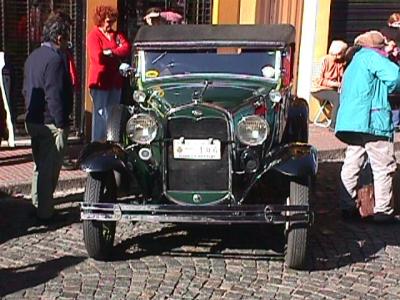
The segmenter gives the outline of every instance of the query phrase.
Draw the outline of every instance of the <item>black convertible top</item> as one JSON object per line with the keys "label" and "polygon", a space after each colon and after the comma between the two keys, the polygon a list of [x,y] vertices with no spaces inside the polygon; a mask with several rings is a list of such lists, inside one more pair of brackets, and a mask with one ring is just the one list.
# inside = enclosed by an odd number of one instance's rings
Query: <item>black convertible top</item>
{"label": "black convertible top", "polygon": [[295,30],[293,26],[289,24],[257,25],[206,25],[169,25],[147,26],[142,26],[137,33],[134,43],[134,47],[141,49],[156,49],[175,48],[179,49],[188,48],[193,48],[234,47],[259,48],[280,48],[295,42]]}

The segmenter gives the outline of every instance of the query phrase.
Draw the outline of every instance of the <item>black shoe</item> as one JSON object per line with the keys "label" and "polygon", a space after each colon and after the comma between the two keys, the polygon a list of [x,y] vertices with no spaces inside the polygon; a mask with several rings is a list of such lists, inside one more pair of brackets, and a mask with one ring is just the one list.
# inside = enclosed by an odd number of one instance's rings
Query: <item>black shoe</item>
{"label": "black shoe", "polygon": [[356,220],[360,220],[361,218],[361,217],[358,210],[355,208],[353,209],[342,209],[341,212],[342,219],[348,221]]}
{"label": "black shoe", "polygon": [[396,222],[397,220],[393,214],[388,214],[380,212],[381,213],[375,213],[373,217],[373,221],[378,224],[388,224]]}

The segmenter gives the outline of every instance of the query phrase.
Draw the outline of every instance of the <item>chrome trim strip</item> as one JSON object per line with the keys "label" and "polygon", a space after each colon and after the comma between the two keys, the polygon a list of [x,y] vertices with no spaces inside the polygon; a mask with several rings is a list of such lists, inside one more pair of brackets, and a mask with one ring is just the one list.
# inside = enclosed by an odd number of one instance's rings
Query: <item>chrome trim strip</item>
{"label": "chrome trim strip", "polygon": [[[221,73],[217,74],[213,73],[193,73],[189,74],[177,74],[152,78],[143,79],[148,84],[152,83],[155,84],[160,84],[157,82],[164,82],[171,79],[180,80],[185,79],[188,83],[191,80],[200,80],[198,79],[204,80],[205,78],[212,81],[214,80],[227,81],[238,80],[236,81],[245,80],[241,86],[248,86],[255,85],[247,82],[249,80],[254,82],[258,82],[259,84],[264,85],[267,83],[276,84],[277,82],[276,80],[267,78],[260,76],[231,73]],[[169,83],[163,83],[163,85],[167,85]]]}

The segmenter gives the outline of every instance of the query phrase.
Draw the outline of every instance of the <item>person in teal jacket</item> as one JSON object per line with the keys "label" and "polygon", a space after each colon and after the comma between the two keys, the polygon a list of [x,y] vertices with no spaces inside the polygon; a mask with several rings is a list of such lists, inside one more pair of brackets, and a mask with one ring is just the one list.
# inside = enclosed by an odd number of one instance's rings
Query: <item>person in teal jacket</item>
{"label": "person in teal jacket", "polygon": [[390,104],[387,96],[392,92],[400,89],[400,71],[399,66],[389,60],[385,51],[385,40],[382,34],[376,31],[370,31],[359,36],[354,42],[362,47],[353,57],[344,74],[340,98],[340,103],[335,130],[337,138],[348,144],[341,172],[342,189],[341,200],[342,216],[354,216],[356,211],[357,186],[361,169],[368,157],[372,170],[374,181],[375,204],[373,220],[377,222],[386,222],[394,220],[393,211],[391,204],[393,193],[392,181],[396,166],[393,141],[394,129]]}

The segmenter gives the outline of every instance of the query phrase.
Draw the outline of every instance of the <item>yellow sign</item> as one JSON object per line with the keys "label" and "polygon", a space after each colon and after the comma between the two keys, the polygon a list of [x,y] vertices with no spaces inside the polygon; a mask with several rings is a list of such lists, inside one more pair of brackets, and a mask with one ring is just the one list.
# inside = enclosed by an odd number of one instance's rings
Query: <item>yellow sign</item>
{"label": "yellow sign", "polygon": [[159,71],[157,70],[148,70],[145,74],[146,77],[151,78],[155,78],[159,76]]}

